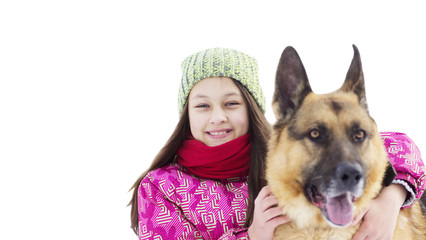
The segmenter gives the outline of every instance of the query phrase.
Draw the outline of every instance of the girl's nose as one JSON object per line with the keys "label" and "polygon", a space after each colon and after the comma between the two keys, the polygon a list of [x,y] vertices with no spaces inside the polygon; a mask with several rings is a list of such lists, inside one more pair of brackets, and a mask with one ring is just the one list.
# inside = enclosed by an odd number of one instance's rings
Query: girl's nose
{"label": "girl's nose", "polygon": [[224,110],[220,108],[215,108],[212,112],[211,119],[210,121],[212,125],[213,124],[217,125],[227,121],[227,119],[226,114]]}

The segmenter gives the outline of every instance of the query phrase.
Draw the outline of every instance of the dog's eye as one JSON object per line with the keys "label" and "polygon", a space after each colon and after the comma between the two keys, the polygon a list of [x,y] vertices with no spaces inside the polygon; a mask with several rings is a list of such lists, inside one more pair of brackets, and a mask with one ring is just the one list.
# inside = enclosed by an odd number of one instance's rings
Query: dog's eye
{"label": "dog's eye", "polygon": [[356,130],[353,136],[353,138],[356,142],[360,142],[364,140],[366,136],[366,134],[364,130],[359,129],[357,130]]}
{"label": "dog's eye", "polygon": [[314,129],[309,132],[309,137],[311,140],[315,140],[320,138],[320,131],[318,129]]}

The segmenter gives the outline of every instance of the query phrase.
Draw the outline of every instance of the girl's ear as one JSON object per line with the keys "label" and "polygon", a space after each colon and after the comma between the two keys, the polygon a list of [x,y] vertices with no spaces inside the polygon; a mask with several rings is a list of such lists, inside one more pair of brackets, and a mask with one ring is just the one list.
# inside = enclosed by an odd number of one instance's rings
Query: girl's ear
{"label": "girl's ear", "polygon": [[368,108],[366,100],[365,87],[365,85],[363,73],[361,60],[359,52],[356,46],[354,45],[353,44],[354,54],[351,64],[347,73],[346,78],[344,83],[340,89],[340,91],[351,92],[352,92],[358,96],[358,99],[361,106],[368,112]]}
{"label": "girl's ear", "polygon": [[294,48],[289,46],[285,48],[281,56],[277,70],[276,75],[275,90],[273,98],[273,110],[277,120],[282,119],[288,120],[300,106],[304,98],[311,92],[312,92],[307,75],[304,67],[299,56]]}

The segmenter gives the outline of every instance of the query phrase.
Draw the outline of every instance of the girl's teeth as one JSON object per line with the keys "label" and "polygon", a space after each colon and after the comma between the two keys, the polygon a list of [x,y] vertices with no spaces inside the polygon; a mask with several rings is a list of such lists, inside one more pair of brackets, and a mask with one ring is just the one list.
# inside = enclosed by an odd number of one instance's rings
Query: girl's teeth
{"label": "girl's teeth", "polygon": [[219,135],[226,134],[227,131],[222,131],[224,132],[210,132],[211,135]]}

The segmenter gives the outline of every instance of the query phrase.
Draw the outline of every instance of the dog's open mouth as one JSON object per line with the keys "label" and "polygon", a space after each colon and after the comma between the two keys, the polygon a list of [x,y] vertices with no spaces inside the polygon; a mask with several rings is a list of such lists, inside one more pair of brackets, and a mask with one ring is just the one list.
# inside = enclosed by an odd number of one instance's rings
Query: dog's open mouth
{"label": "dog's open mouth", "polygon": [[312,185],[307,188],[307,192],[313,204],[321,209],[323,216],[331,223],[337,226],[347,226],[352,222],[353,218],[353,204],[356,200],[356,197],[350,192],[345,192],[337,196],[329,197],[325,196],[319,192],[317,188]]}

